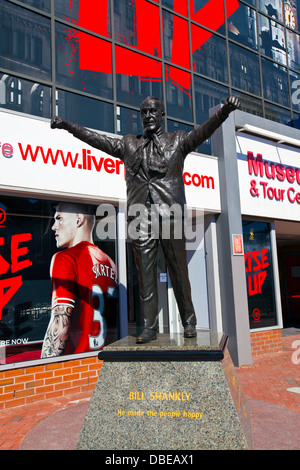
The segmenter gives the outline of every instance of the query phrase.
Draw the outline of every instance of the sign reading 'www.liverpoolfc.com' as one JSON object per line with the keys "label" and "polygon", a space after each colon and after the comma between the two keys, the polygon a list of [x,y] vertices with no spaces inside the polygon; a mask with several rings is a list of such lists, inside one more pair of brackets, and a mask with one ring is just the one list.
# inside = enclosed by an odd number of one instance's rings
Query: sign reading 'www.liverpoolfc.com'
{"label": "sign reading 'www.liverpoolfc.com'", "polygon": [[[114,202],[121,201],[126,201],[126,178],[123,162],[85,144],[68,134],[59,130],[51,130],[49,121],[15,115],[5,112],[0,112],[0,187],[4,189],[37,193],[43,192],[48,194],[92,198]],[[195,208],[219,212],[220,205],[218,169],[218,162],[216,158],[191,153],[186,159],[183,175],[186,190],[187,206]]]}

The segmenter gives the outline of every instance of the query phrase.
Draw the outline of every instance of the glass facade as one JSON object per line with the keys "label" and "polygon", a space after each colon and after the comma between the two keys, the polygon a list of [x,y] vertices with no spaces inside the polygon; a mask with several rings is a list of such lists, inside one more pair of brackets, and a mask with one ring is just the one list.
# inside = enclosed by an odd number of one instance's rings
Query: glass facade
{"label": "glass facade", "polygon": [[[210,107],[222,102],[228,93],[240,96],[241,110],[299,128],[300,78],[300,1],[288,0],[250,1],[227,0],[225,9],[223,0],[134,0],[127,2],[120,0],[89,1],[79,0],[28,0],[24,1],[0,0],[0,107],[48,118],[55,114],[90,127],[119,134],[140,131],[138,112],[141,100],[149,95],[162,97],[166,108],[166,128],[171,131],[179,127],[189,129],[207,119]],[[201,147],[201,152],[210,153],[209,142]]]}

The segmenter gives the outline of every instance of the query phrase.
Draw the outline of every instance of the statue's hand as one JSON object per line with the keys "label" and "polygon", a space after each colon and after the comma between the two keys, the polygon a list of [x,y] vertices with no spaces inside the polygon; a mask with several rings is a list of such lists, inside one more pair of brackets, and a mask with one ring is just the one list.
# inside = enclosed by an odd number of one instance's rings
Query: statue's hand
{"label": "statue's hand", "polygon": [[66,129],[67,127],[67,122],[63,119],[57,116],[56,116],[51,119],[51,123],[50,125],[52,129],[58,128],[59,129]]}
{"label": "statue's hand", "polygon": [[224,106],[221,108],[222,112],[225,116],[227,116],[233,111],[239,108],[240,104],[240,102],[238,98],[230,95],[230,97],[229,95],[224,103]]}

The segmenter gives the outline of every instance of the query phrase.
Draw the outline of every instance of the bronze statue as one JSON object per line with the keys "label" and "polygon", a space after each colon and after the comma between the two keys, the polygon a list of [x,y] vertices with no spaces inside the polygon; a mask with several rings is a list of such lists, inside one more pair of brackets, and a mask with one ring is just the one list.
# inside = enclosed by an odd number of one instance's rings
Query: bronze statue
{"label": "bronze statue", "polygon": [[[68,122],[58,117],[54,117],[51,122],[51,127],[67,130],[77,138],[98,149],[123,161],[125,166],[127,191],[127,206],[130,221],[130,209],[135,204],[143,204],[145,208],[144,221],[141,225],[140,236],[131,239],[138,271],[140,296],[143,315],[143,332],[136,338],[136,343],[147,343],[157,338],[158,320],[157,265],[158,243],[160,239],[184,329],[184,337],[191,338],[196,336],[196,317],[191,297],[191,289],[188,274],[184,231],[180,239],[174,236],[174,219],[170,218],[170,236],[166,238],[162,236],[164,211],[174,204],[182,209],[182,225],[184,217],[185,195],[183,176],[183,170],[185,157],[200,146],[223,123],[230,113],[239,107],[239,99],[229,95],[222,108],[205,122],[188,133],[182,130],[171,133],[165,132],[163,126],[164,106],[161,100],[155,97],[148,97],[141,103],[140,112],[144,131],[142,135],[126,135],[120,138],[113,138],[87,129],[79,125]],[[153,235],[149,226],[149,216],[153,203],[159,208],[159,237]]]}

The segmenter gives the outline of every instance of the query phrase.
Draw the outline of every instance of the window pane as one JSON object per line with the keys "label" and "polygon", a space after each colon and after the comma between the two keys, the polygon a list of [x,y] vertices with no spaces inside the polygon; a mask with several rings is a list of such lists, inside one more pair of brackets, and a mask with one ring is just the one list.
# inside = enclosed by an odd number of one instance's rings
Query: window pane
{"label": "window pane", "polygon": [[54,8],[55,16],[62,19],[69,21],[70,21],[75,24],[79,24],[79,10],[80,0],[73,0],[67,1],[55,0],[54,3]]}
{"label": "window pane", "polygon": [[230,38],[244,45],[252,48],[257,50],[258,46],[257,38],[256,17],[256,12],[252,9],[244,4],[240,3],[238,8],[234,14],[229,17],[228,22],[228,34]]}
{"label": "window pane", "polygon": [[267,14],[277,20],[282,21],[283,21],[282,0],[268,0],[267,2],[264,0],[257,0],[257,6],[263,13]]}
{"label": "window pane", "polygon": [[246,0],[244,1],[254,7],[256,6],[256,1],[254,0]]}
{"label": "window pane", "polygon": [[37,83],[22,79],[9,75],[0,73],[0,107],[3,108],[13,110],[24,113],[49,118],[51,117],[51,88]]}
{"label": "window pane", "polygon": [[266,102],[265,103],[265,115],[266,119],[269,119],[286,125],[291,126],[291,116],[290,111],[271,104]]}
{"label": "window pane", "polygon": [[[130,75],[120,74],[116,74],[117,101],[134,106],[139,107],[141,102],[148,96],[155,96],[162,99],[162,84],[161,79],[154,79]],[[147,58],[147,60],[153,63],[153,68],[157,65],[156,61]]]}
{"label": "window pane", "polygon": [[230,62],[231,78],[232,86],[239,88],[245,91],[259,95],[261,94],[260,84],[259,67],[258,55],[247,50],[232,43],[229,43]]}
{"label": "window pane", "polygon": [[[228,95],[229,91],[227,87],[215,84],[205,79],[194,76],[195,95],[196,115],[196,121],[197,125],[199,125],[206,121],[209,117],[209,110],[219,104],[224,102]],[[207,154],[211,153],[211,149],[210,138],[198,150]]]}
{"label": "window pane", "polygon": [[263,85],[264,97],[269,100],[285,106],[289,106],[289,93],[287,83],[287,70],[283,67],[276,64],[266,59],[262,58],[261,61],[262,67]]}
{"label": "window pane", "polygon": [[136,23],[135,20],[136,14],[134,1],[126,2],[122,0],[114,0],[114,22],[115,40],[133,46],[137,46],[137,38],[135,32]]}
{"label": "window pane", "polygon": [[167,67],[168,80],[166,82],[166,90],[167,112],[168,116],[187,121],[193,121],[192,107],[191,90],[191,74],[180,69],[173,67]]}
{"label": "window pane", "polygon": [[57,95],[57,105],[56,114],[61,117],[67,120],[89,128],[102,130],[100,131],[114,132],[113,105],[107,103],[71,93],[58,90]]}
{"label": "window pane", "polygon": [[246,112],[259,116],[263,117],[263,113],[262,100],[249,95],[244,94],[236,90],[232,90],[232,94],[240,99],[240,110]]}
{"label": "window pane", "polygon": [[258,17],[260,39],[261,53],[269,57],[282,64],[286,64],[286,49],[284,33],[284,27],[280,25],[271,19],[259,14]]}
{"label": "window pane", "polygon": [[141,121],[140,112],[135,110],[128,109],[123,107],[117,107],[117,133],[123,135],[129,134],[133,134],[137,135],[143,133],[143,129]]}
{"label": "window pane", "polygon": [[228,71],[226,53],[226,43],[224,39],[216,35],[212,35],[207,31],[201,28],[197,28],[203,32],[203,35],[208,35],[208,39],[204,43],[202,47],[193,54],[193,63],[195,72],[225,83],[228,83]]}
{"label": "window pane", "polygon": [[51,43],[50,34],[50,21],[42,16],[38,15],[18,6],[0,0],[0,66],[9,70],[31,76],[35,78],[50,80],[51,76],[51,60],[50,47]]}
{"label": "window pane", "polygon": [[171,61],[173,65],[178,65],[185,68],[190,69],[190,59],[189,32],[188,21],[166,11],[163,11],[163,31],[164,53],[165,60]]}
{"label": "window pane", "polygon": [[298,71],[300,71],[300,36],[297,34],[288,30],[287,31],[287,43],[288,57],[288,61],[289,67],[290,67]]}
{"label": "window pane", "polygon": [[171,120],[168,120],[167,122],[168,128],[168,132],[170,132],[172,133],[178,130],[183,130],[187,132],[190,132],[195,127],[183,123]]}
{"label": "window pane", "polygon": [[[58,84],[66,86],[99,96],[107,98],[112,98],[112,73],[103,73],[94,71],[101,66],[101,52],[103,48],[103,43],[109,47],[111,45],[104,40],[93,37],[61,24],[56,24],[56,78]],[[99,50],[99,60],[97,63],[96,54],[93,57],[87,52],[90,46]],[[111,67],[111,52],[108,50],[108,59]],[[103,64],[103,70],[107,66]],[[89,40],[92,40],[89,47]]]}

